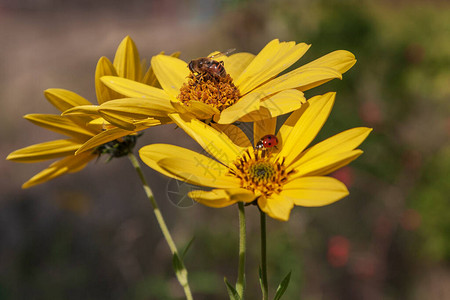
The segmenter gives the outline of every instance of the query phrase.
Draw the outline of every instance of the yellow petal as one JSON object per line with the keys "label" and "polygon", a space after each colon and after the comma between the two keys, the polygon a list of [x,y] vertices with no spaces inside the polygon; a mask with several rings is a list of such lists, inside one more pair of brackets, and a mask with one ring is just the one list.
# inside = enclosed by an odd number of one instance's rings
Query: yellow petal
{"label": "yellow petal", "polygon": [[132,131],[136,129],[136,123],[144,120],[148,120],[150,121],[155,118],[159,119],[161,123],[166,123],[170,121],[167,116],[168,113],[173,112],[173,108],[170,104],[170,101],[162,101],[157,99],[143,98],[127,98],[123,99],[118,99],[104,103],[98,109],[100,115],[109,122],[114,125],[121,128]]}
{"label": "yellow petal", "polygon": [[197,119],[204,120],[212,119],[213,116],[220,113],[218,109],[209,105],[199,101],[192,100],[190,101],[189,102],[189,106],[185,106],[186,111],[191,114],[195,116]]}
{"label": "yellow petal", "polygon": [[294,42],[280,42],[277,40],[273,40],[266,45],[241,74],[236,80],[235,84],[239,89],[242,95],[244,95],[261,84],[274,77],[284,70],[291,66],[293,64],[308,50],[309,46],[303,43],[297,44]]}
{"label": "yellow petal", "polygon": [[330,174],[347,165],[360,156],[363,152],[364,151],[358,149],[353,151],[352,152],[353,155],[348,155],[346,159],[342,160],[342,159],[333,164],[329,164],[328,167],[309,173],[308,176],[322,176]]}
{"label": "yellow petal", "polygon": [[112,63],[105,57],[101,57],[98,62],[95,73],[95,87],[96,91],[97,101],[100,104],[113,99],[122,98],[120,94],[106,87],[100,79],[101,77],[106,76],[117,76],[117,73]]}
{"label": "yellow petal", "polygon": [[172,101],[171,99],[171,104],[176,112],[177,113],[187,117],[196,118],[196,116],[191,114],[189,110],[188,111],[188,107],[179,101],[175,99],[173,99]]}
{"label": "yellow petal", "polygon": [[321,67],[326,67],[331,68],[337,71],[342,74],[349,70],[356,62],[355,56],[351,52],[344,50],[338,50],[332,52],[317,59],[307,64],[303,65],[300,69],[312,68]]}
{"label": "yellow petal", "polygon": [[[142,130],[146,128],[159,125],[172,123],[172,120],[169,118],[150,118],[150,117],[139,119],[130,118],[125,115],[120,113],[116,114],[112,113],[102,113],[103,117],[108,123],[128,131],[137,131]],[[145,128],[139,129],[141,125],[146,127]]]}
{"label": "yellow petal", "polygon": [[[143,83],[145,84],[159,88],[161,87],[159,83],[152,67],[153,66],[150,66],[147,71],[142,80]],[[180,52],[175,52],[170,55],[171,56],[177,58],[180,56]],[[164,54],[164,52],[159,53],[162,54]]]}
{"label": "yellow petal", "polygon": [[79,106],[73,107],[67,110],[62,113],[63,116],[76,116],[93,115],[97,115],[99,106],[95,105],[81,105],[83,106]]}
{"label": "yellow petal", "polygon": [[[336,71],[337,73],[342,74],[348,71],[356,62],[355,56],[351,53],[347,51],[343,50],[339,50],[330,53],[319,58],[309,63],[298,68],[298,72],[308,71],[309,69],[314,70],[318,68],[329,68]],[[304,82],[301,87],[298,88],[302,91],[306,91],[322,84],[333,79],[333,74],[330,72],[327,79],[327,75],[323,74],[323,78],[317,77],[311,77],[316,80],[309,82]],[[341,76],[334,78],[343,78]]]}
{"label": "yellow petal", "polygon": [[177,58],[169,56],[163,55],[158,55],[152,58],[151,64],[160,84],[163,88],[172,98],[176,98],[180,91],[181,86],[185,81],[190,72],[187,66],[187,63]]}
{"label": "yellow petal", "polygon": [[134,119],[130,118],[123,117],[121,114],[117,115],[113,113],[103,113],[102,116],[107,122],[125,130],[131,131],[135,131],[136,127]]}
{"label": "yellow petal", "polygon": [[151,145],[142,147],[139,151],[140,158],[145,164],[154,170],[168,177],[174,178],[180,181],[186,181],[185,178],[169,172],[159,166],[158,163],[161,160],[168,157],[165,147],[167,145],[155,144]]}
{"label": "yellow petal", "polygon": [[151,98],[126,98],[122,99],[118,99],[105,103],[98,107],[98,110],[101,115],[113,115],[117,117],[123,117],[124,119],[131,120],[135,119],[138,120],[147,118],[152,117],[167,117],[167,114],[174,112],[174,110],[170,102],[170,101]]}
{"label": "yellow petal", "polygon": [[255,120],[253,127],[254,143],[255,147],[258,142],[263,136],[271,134],[271,135],[275,134],[276,126],[277,122],[277,118],[273,118],[269,118],[264,120],[256,121]]}
{"label": "yellow petal", "polygon": [[310,207],[314,207],[328,205],[341,199],[349,194],[345,185],[337,179],[330,177],[326,177],[304,177],[293,180],[286,184],[280,194],[293,201],[295,205]]}
{"label": "yellow petal", "polygon": [[89,101],[75,93],[68,90],[60,89],[48,89],[43,92],[45,96],[49,102],[59,110],[63,112],[75,106],[86,105],[93,105]]}
{"label": "yellow petal", "polygon": [[242,116],[237,120],[235,121],[240,122],[254,122],[261,121],[263,120],[272,118],[272,116],[270,110],[265,107],[261,106],[258,110],[253,111]]}
{"label": "yellow petal", "polygon": [[112,128],[115,128],[115,126],[110,124],[110,123],[103,118],[101,117],[99,117],[89,122],[86,127],[88,128],[97,134],[98,133],[103,131],[104,130]]}
{"label": "yellow petal", "polygon": [[[170,56],[175,58],[179,58],[179,57],[181,53],[182,52],[177,51],[175,53],[174,51],[171,55],[170,53]],[[162,53],[160,54],[165,54],[163,53]]]}
{"label": "yellow petal", "polygon": [[18,162],[27,162],[31,163],[46,160],[52,159],[74,154],[77,149],[81,146],[81,143],[77,142],[73,140],[54,140],[29,146],[24,148],[19,149],[11,153],[7,156],[7,160],[10,160]]}
{"label": "yellow petal", "polygon": [[225,133],[217,131],[217,130],[196,119],[190,119],[184,120],[179,114],[171,114],[170,116],[175,123],[202,146],[203,149],[227,166],[233,162],[246,148],[235,145]]}
{"label": "yellow petal", "polygon": [[[329,115],[333,106],[335,97],[335,93],[327,93],[327,94],[311,98],[308,102],[309,105],[301,115],[297,114],[292,114],[285,123],[290,124],[295,123],[295,125],[292,129],[288,124],[287,130],[284,131],[282,126],[278,135],[279,142],[282,144],[281,150],[278,154],[278,157],[286,157],[285,163],[288,165],[305,149],[316,136],[319,131],[322,127]],[[284,135],[287,131],[289,135]],[[298,121],[294,120],[298,117]]]}
{"label": "yellow petal", "polygon": [[289,171],[291,168],[297,171],[291,178],[296,178],[302,176],[313,176],[326,175],[348,164],[360,156],[364,152],[360,150],[353,150],[351,151],[336,153],[329,153],[316,157],[301,164],[295,163],[291,166],[289,166]]}
{"label": "yellow petal", "polygon": [[80,106],[77,106],[67,110],[60,115],[69,119],[80,127],[90,131],[95,134],[96,132],[89,127],[89,123],[98,118],[98,106],[94,105],[84,105]]}
{"label": "yellow petal", "polygon": [[[241,113],[242,116],[237,121],[246,122],[254,122],[270,118],[272,118],[291,112],[300,108],[305,101],[304,97],[302,92],[295,90],[286,90],[278,93],[274,95],[264,98],[260,103],[260,108],[254,111],[246,110],[249,112],[243,111]],[[254,94],[253,92],[246,96]]]}
{"label": "yellow petal", "polygon": [[150,86],[148,85],[123,78],[110,76],[105,76],[100,79],[105,85],[119,93],[127,97],[134,98],[147,98],[158,99],[162,101],[168,101],[170,98],[164,90]]}
{"label": "yellow petal", "polygon": [[248,190],[240,188],[233,189],[216,189],[209,191],[198,190],[189,192],[189,197],[190,197],[198,202],[210,207],[219,208],[225,207],[236,203],[237,202],[244,202],[249,203],[255,200],[256,196],[254,193]]}
{"label": "yellow petal", "polygon": [[126,36],[119,45],[116,52],[113,64],[119,76],[133,80],[140,81],[142,72],[141,73],[141,68],[139,54],[136,46],[132,39],[128,36]]}
{"label": "yellow petal", "polygon": [[202,204],[209,207],[217,208],[221,208],[229,206],[234,204],[238,201],[232,201],[226,191],[222,189],[215,189],[211,191],[196,190],[188,193],[189,197]]}
{"label": "yellow petal", "polygon": [[152,66],[150,66],[144,76],[142,82],[143,83],[147,85],[155,87],[160,88],[160,85],[153,70]]}
{"label": "yellow petal", "polygon": [[299,109],[306,100],[303,95],[303,93],[297,90],[292,89],[290,90],[284,90],[266,99],[261,102],[261,106],[269,110],[272,117],[276,117]]}
{"label": "yellow petal", "polygon": [[[342,74],[349,70],[356,62],[355,56],[348,51],[343,50],[339,50],[330,53],[315,60],[299,68],[299,70],[305,70],[309,68],[325,67],[333,69]],[[301,90],[304,91],[320,85],[330,80],[325,79],[319,81],[308,84],[301,87]]]}
{"label": "yellow petal", "polygon": [[273,194],[267,198],[263,196],[258,198],[258,205],[262,211],[266,213],[269,216],[273,218],[281,221],[285,221],[289,220],[290,213],[294,205],[292,199],[285,197],[281,194]]}
{"label": "yellow petal", "polygon": [[265,84],[257,88],[255,91],[262,91],[268,94],[272,94],[284,90],[297,88],[303,91],[303,87],[308,87],[318,83],[323,83],[330,80],[337,78],[342,79],[341,73],[331,68],[323,67],[317,67],[315,68],[299,68],[292,71],[269,81]]}
{"label": "yellow petal", "polygon": [[[90,139],[86,142],[79,148],[75,154],[79,155],[78,154],[86,151],[91,150],[99,146],[122,137],[136,133],[135,132],[151,127],[146,125],[137,125],[136,131],[125,130],[121,128],[114,128],[103,131]],[[154,126],[159,125],[160,121],[154,120]]]}
{"label": "yellow petal", "polygon": [[225,189],[225,190],[230,197],[231,200],[239,202],[252,203],[258,196],[259,198],[260,194],[256,194],[253,192],[249,190],[241,188],[234,188],[232,189]]}
{"label": "yellow petal", "polygon": [[53,131],[59,133],[72,137],[77,140],[83,142],[92,137],[94,134],[72,122],[70,119],[57,115],[33,114],[27,114],[24,118],[36,125]]}
{"label": "yellow petal", "polygon": [[45,182],[67,173],[71,173],[79,171],[84,168],[89,161],[97,156],[89,153],[84,154],[75,156],[72,155],[54,163],[53,163],[47,168],[40,172],[34,176],[29,180],[22,185],[22,188],[28,188]]}
{"label": "yellow petal", "polygon": [[306,110],[309,106],[310,105],[307,101],[304,106],[303,104],[299,110],[293,111],[285,121],[278,131],[277,136],[280,142],[281,141],[286,140],[286,139],[289,135],[294,127],[296,126],[297,122],[300,117]]}
{"label": "yellow petal", "polygon": [[242,117],[255,111],[259,111],[261,99],[262,99],[267,95],[263,93],[255,93],[250,93],[241,98],[238,102],[222,111],[218,120],[215,121],[220,124],[230,124],[238,120]]}
{"label": "yellow petal", "polygon": [[183,181],[196,185],[217,188],[238,188],[241,182],[235,177],[228,175],[228,168],[214,160],[190,150],[178,146],[159,144],[153,144],[141,148],[139,152],[142,160],[151,168],[155,163],[171,177],[177,179],[182,178]]}
{"label": "yellow petal", "polygon": [[251,142],[245,133],[238,127],[234,125],[230,124],[220,124],[214,123],[210,125],[217,130],[226,134],[234,144],[242,148],[247,148],[252,146]]}
{"label": "yellow petal", "polygon": [[226,57],[220,59],[223,60],[225,69],[228,75],[229,73],[232,79],[237,79],[243,71],[251,62],[254,58],[256,56],[250,53],[243,52],[242,52],[234,54],[227,57]]}
{"label": "yellow petal", "polygon": [[346,152],[353,150],[361,144],[365,140],[372,130],[371,128],[362,127],[358,127],[342,132],[331,137],[313,146],[305,151],[302,155],[299,160],[294,163],[296,165],[304,164],[304,163],[316,158],[321,159],[321,157],[331,154],[336,154]]}

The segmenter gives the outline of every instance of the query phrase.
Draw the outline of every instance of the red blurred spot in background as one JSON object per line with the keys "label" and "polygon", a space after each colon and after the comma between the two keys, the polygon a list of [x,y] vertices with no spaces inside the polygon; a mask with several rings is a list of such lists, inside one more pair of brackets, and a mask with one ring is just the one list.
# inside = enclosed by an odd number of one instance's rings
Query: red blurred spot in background
{"label": "red blurred spot in background", "polygon": [[423,158],[421,153],[417,151],[413,150],[407,150],[409,151],[405,151],[402,155],[402,161],[405,167],[409,170],[417,170],[422,166]]}
{"label": "red blurred spot in background", "polygon": [[384,215],[379,215],[381,216],[378,216],[375,222],[374,233],[379,239],[384,239],[388,237],[392,234],[393,227],[393,223],[388,216]]}
{"label": "red blurred spot in background", "polygon": [[380,264],[379,263],[372,255],[368,254],[364,255],[360,255],[360,256],[355,258],[352,265],[351,270],[357,277],[364,278],[369,278],[373,277],[380,268]]}
{"label": "red blurred spot in background", "polygon": [[343,182],[347,187],[351,187],[354,181],[354,173],[352,168],[347,166],[338,170],[331,174],[331,176]]}
{"label": "red blurred spot in background", "polygon": [[328,249],[327,258],[329,263],[334,267],[341,267],[346,265],[348,261],[350,248],[350,243],[348,239],[342,236],[334,236],[329,239],[328,245]]}
{"label": "red blurred spot in background", "polygon": [[406,230],[415,230],[419,228],[421,223],[421,217],[420,213],[413,209],[408,209],[404,211],[400,221],[400,225]]}
{"label": "red blurred spot in background", "polygon": [[372,101],[365,101],[360,105],[359,110],[359,115],[362,120],[367,124],[371,126],[379,125],[383,120],[383,116],[380,107],[376,102]]}
{"label": "red blurred spot in background", "polygon": [[419,64],[424,60],[425,56],[425,49],[422,45],[414,43],[410,43],[405,49],[405,50],[404,54],[407,61],[408,62],[412,64]]}

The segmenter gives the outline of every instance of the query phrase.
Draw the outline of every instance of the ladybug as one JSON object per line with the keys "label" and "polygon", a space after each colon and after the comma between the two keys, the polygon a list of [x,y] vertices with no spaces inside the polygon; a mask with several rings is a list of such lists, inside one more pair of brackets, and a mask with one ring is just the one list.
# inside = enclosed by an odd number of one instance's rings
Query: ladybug
{"label": "ladybug", "polygon": [[255,147],[257,149],[263,149],[275,147],[278,143],[278,139],[275,135],[269,134],[271,135],[266,135],[261,138],[257,143]]}

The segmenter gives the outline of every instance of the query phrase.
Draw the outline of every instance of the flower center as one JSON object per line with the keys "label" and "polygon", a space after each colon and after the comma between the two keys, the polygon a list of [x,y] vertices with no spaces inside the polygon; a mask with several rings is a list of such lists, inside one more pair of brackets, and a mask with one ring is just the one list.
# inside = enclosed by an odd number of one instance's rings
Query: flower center
{"label": "flower center", "polygon": [[262,162],[255,162],[254,164],[250,165],[248,169],[250,177],[254,182],[259,182],[263,183],[268,181],[272,179],[275,173],[274,165],[270,163],[265,161],[260,161]]}
{"label": "flower center", "polygon": [[215,76],[207,73],[199,75],[195,75],[191,73],[188,77],[188,80],[183,85],[180,90],[180,93],[177,97],[183,104],[188,105],[190,100],[199,101],[214,107],[221,111],[232,105],[238,101],[240,96],[239,90],[237,88],[233,83],[233,81],[229,74],[225,76]]}
{"label": "flower center", "polygon": [[284,158],[280,161],[271,159],[272,155],[270,152],[257,149],[248,149],[242,156],[231,165],[229,172],[241,180],[241,186],[254,192],[258,191],[267,196],[269,196],[274,193],[280,193],[284,184],[293,172],[294,171],[286,172],[286,168],[284,165]]}

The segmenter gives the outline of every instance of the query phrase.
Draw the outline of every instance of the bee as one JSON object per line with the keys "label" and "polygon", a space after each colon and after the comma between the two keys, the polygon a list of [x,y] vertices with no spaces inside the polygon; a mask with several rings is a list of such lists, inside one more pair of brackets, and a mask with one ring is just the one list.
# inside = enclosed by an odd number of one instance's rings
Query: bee
{"label": "bee", "polygon": [[210,75],[214,77],[225,77],[227,74],[225,70],[223,61],[214,60],[215,57],[223,56],[228,54],[234,51],[236,49],[230,49],[224,53],[220,52],[210,56],[206,57],[198,58],[191,61],[188,65],[189,70],[194,74],[202,77],[205,75]]}
{"label": "bee", "polygon": [[261,138],[257,143],[255,147],[257,149],[263,149],[263,150],[274,147],[278,144],[278,139],[275,135],[269,134],[271,135],[266,135]]}

